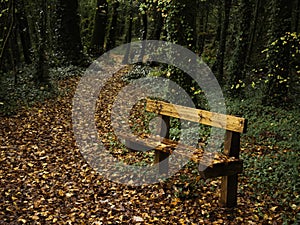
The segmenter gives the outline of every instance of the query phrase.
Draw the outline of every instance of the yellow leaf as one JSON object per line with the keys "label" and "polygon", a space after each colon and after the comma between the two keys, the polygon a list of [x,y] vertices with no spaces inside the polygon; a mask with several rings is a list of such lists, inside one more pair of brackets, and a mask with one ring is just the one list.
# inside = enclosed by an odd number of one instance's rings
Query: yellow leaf
{"label": "yellow leaf", "polygon": [[31,219],[35,220],[39,220],[39,217],[36,215],[35,215],[31,217],[33,218]]}
{"label": "yellow leaf", "polygon": [[171,203],[171,205],[177,206],[176,205],[180,202],[182,201],[178,198],[174,198]]}
{"label": "yellow leaf", "polygon": [[271,211],[274,211],[272,212],[276,211],[276,210],[278,206],[275,206],[271,208]]}
{"label": "yellow leaf", "polygon": [[64,191],[62,190],[58,190],[58,194],[61,196],[64,196]]}

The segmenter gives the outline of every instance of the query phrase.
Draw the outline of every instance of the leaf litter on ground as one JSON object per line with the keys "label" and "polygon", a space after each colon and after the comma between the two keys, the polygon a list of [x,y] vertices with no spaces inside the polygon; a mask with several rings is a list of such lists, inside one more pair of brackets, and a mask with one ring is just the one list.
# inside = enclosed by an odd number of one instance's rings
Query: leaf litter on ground
{"label": "leaf litter on ground", "polygon": [[[60,81],[60,88],[73,90],[56,99],[50,99],[29,109],[21,111],[16,115],[11,117],[2,117],[0,121],[0,179],[1,183],[0,198],[0,224],[282,224],[282,215],[289,211],[296,212],[300,207],[293,205],[294,209],[283,207],[271,196],[256,193],[250,184],[249,178],[241,174],[238,198],[238,206],[234,208],[222,208],[218,206],[220,179],[202,180],[196,170],[197,166],[190,163],[169,179],[155,184],[138,187],[119,184],[110,181],[101,176],[85,161],[76,145],[72,128],[72,100],[79,78],[70,78]],[[97,105],[97,111],[95,119],[100,136],[113,156],[129,164],[140,162],[153,163],[153,153],[142,154],[128,151],[117,142],[110,125],[109,107],[113,102],[114,96],[100,96]],[[126,68],[109,81],[112,85],[107,85],[107,93],[114,93],[127,84],[119,78],[129,69]],[[144,126],[144,117],[138,114],[142,107],[138,105],[133,111],[133,121],[139,121]],[[257,155],[257,150],[253,147],[250,151]],[[111,148],[110,143],[118,143]]]}

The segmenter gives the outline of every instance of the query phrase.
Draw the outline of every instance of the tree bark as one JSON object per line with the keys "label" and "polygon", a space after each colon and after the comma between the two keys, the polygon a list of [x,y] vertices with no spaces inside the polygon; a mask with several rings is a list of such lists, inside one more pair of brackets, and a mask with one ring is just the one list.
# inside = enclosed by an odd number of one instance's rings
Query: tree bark
{"label": "tree bark", "polygon": [[112,10],[112,16],[110,25],[108,31],[109,32],[106,47],[106,51],[113,49],[116,45],[116,33],[117,25],[118,13],[119,3],[118,1],[114,1],[113,3]]}
{"label": "tree bark", "polygon": [[249,43],[249,47],[247,53],[247,57],[246,61],[248,61],[249,63],[252,54],[254,43],[254,42],[256,35],[258,19],[259,13],[259,9],[261,0],[256,0],[255,7],[254,15],[254,19],[253,24],[251,30],[251,34]]}
{"label": "tree bark", "polygon": [[95,55],[100,55],[104,53],[104,44],[106,32],[107,17],[108,9],[107,1],[105,0],[98,0],[97,2],[97,6],[95,18],[95,22],[92,40],[91,45],[91,53]]}
{"label": "tree bark", "polygon": [[200,56],[201,56],[204,50],[207,33],[208,23],[209,12],[210,10],[208,4],[208,2],[200,2],[199,10],[200,12],[201,13],[199,23],[200,21],[199,27],[199,31],[200,35],[197,38],[197,42],[198,49],[197,49]]}
{"label": "tree bark", "polygon": [[[288,92],[288,85],[284,82],[280,82],[277,77],[280,76],[283,80],[288,78],[290,75],[290,67],[289,69],[290,62],[289,55],[290,51],[288,45],[286,45],[278,49],[269,52],[268,63],[268,70],[269,80],[268,85],[266,89],[265,96],[263,100],[264,104],[275,104],[284,102],[287,96]],[[272,2],[271,23],[271,27],[269,33],[270,40],[269,45],[271,45],[274,41],[279,39],[287,33],[285,32],[291,32],[292,28],[292,17],[293,3],[292,1],[278,0],[273,0]]]}
{"label": "tree bark", "polygon": [[77,65],[82,63],[83,57],[83,48],[81,40],[80,31],[79,25],[80,19],[77,12],[78,6],[78,0],[59,0],[58,13],[59,20],[60,24],[59,33],[59,40],[60,48],[66,60],[72,64]]}
{"label": "tree bark", "polygon": [[46,34],[47,28],[47,0],[42,0],[42,7],[40,15],[40,38],[38,54],[38,61],[36,79],[36,84],[39,85],[43,85],[45,86],[50,84],[49,79],[49,72],[47,56],[46,52],[47,40],[47,32]]}
{"label": "tree bark", "polygon": [[[144,42],[147,38],[148,30],[148,20],[146,12],[145,11],[142,15],[143,30],[142,33],[142,39]],[[144,57],[145,51],[145,44],[143,41],[143,43],[140,55],[139,61],[142,62]]]}
{"label": "tree bark", "polygon": [[128,24],[129,22],[126,36],[126,43],[130,43],[129,44],[127,47],[127,49],[123,59],[123,63],[126,64],[128,63],[129,56],[130,50],[130,44],[132,39],[132,35],[133,19],[132,2],[132,0],[130,0],[129,5],[129,13]]}
{"label": "tree bark", "polygon": [[296,6],[295,13],[296,11],[295,16],[294,27],[293,31],[297,33],[299,33],[299,25],[300,9],[300,0],[296,0]]}
{"label": "tree bark", "polygon": [[163,18],[161,14],[162,13],[156,12],[155,11],[154,18],[154,30],[152,35],[150,35],[151,39],[156,40],[160,40],[161,32],[162,34],[163,24]]}
{"label": "tree bark", "polygon": [[[0,54],[0,65],[3,65],[6,60],[6,62],[10,63],[7,59],[5,60],[5,55],[6,56],[10,55],[9,50],[9,44],[12,33],[13,35],[14,29],[13,31],[15,24],[15,1],[13,0],[8,2],[8,4],[5,2],[1,2],[2,6],[6,8],[7,8],[10,13],[7,13],[7,23],[5,24],[1,24],[1,30],[3,34],[1,44],[2,44]],[[10,69],[11,64],[6,67],[8,68],[6,69]]]}
{"label": "tree bark", "polygon": [[25,12],[25,7],[24,0],[20,0],[17,4],[17,11],[16,15],[18,27],[19,28],[20,36],[22,47],[24,58],[26,64],[31,64],[32,60],[31,59],[32,56],[31,49],[32,48],[30,34],[29,26],[26,13]]}
{"label": "tree bark", "polygon": [[227,36],[229,23],[231,6],[232,4],[232,0],[224,0],[224,6],[223,4],[224,10],[224,18],[222,26],[221,37],[219,45],[219,47],[215,64],[214,64],[212,69],[216,74],[218,80],[220,84],[223,84],[224,82],[224,59],[225,55],[226,47]]}
{"label": "tree bark", "polygon": [[239,95],[241,94],[241,90],[239,82],[240,80],[244,82],[245,74],[245,67],[247,63],[247,51],[249,44],[249,36],[251,12],[251,5],[250,0],[242,0],[239,10],[241,14],[240,15],[239,34],[237,40],[236,48],[234,52],[230,67],[230,76],[228,80],[229,82],[229,86],[230,86],[234,85],[235,87],[231,89],[231,94],[234,95]]}

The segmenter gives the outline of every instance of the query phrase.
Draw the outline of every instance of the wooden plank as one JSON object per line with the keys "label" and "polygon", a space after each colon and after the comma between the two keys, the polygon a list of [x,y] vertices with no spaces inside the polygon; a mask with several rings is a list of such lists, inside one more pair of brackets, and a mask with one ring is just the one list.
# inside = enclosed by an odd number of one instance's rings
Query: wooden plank
{"label": "wooden plank", "polygon": [[[236,173],[235,175],[223,176],[222,179],[221,184],[221,188],[220,205],[226,207],[233,207],[237,205],[237,198],[238,180],[238,176]],[[229,157],[234,157],[238,159],[239,158],[240,146],[240,133],[229,131],[227,129],[226,133],[225,138],[224,154],[228,156]]]}
{"label": "wooden plank", "polygon": [[160,115],[164,115],[185,120],[196,122],[206,125],[212,126],[224,129],[241,133],[246,133],[246,119],[229,115],[226,115],[208,111],[193,108],[177,105],[155,100],[147,99],[146,107],[146,111],[152,112],[156,113]]}
{"label": "wooden plank", "polygon": [[[237,204],[237,197],[238,179],[238,175],[236,174],[237,175],[228,176],[224,176],[222,177],[221,186],[221,197],[219,201],[220,206],[225,207],[235,207]],[[228,191],[223,191],[223,190],[227,190]]]}
{"label": "wooden plank", "polygon": [[240,134],[236,132],[232,132],[227,130],[225,134],[224,150],[224,154],[230,157],[234,157],[237,159],[239,159],[240,149]]}
{"label": "wooden plank", "polygon": [[[159,163],[159,175],[161,175],[168,176],[169,168],[169,159],[170,153],[166,152],[158,151],[160,150],[155,150],[155,163]],[[167,139],[169,138],[170,122],[170,117],[163,115],[161,115],[160,118],[160,124],[158,124],[157,129],[157,133],[159,136],[164,138]]]}
{"label": "wooden plank", "polygon": [[144,151],[151,150],[155,150],[168,153],[172,155],[175,149],[177,155],[181,155],[189,158],[196,163],[200,163],[206,166],[210,166],[215,163],[222,162],[227,162],[237,160],[233,157],[229,157],[222,153],[214,153],[213,162],[209,156],[207,160],[204,156],[204,151],[202,147],[206,145],[203,143],[198,144],[200,148],[198,148],[183,144],[179,142],[172,140],[166,138],[162,139],[160,137],[151,135],[143,135],[143,138],[141,137],[138,138],[134,136],[123,133],[118,133],[118,137],[125,140],[127,146],[136,146],[136,150]]}
{"label": "wooden plank", "polygon": [[[205,179],[218,177],[223,176],[229,176],[237,174],[242,172],[243,168],[243,163],[240,159],[236,161],[222,162],[213,164],[212,166],[206,167],[206,165],[199,164],[199,173],[201,177]],[[201,168],[203,165],[205,168],[203,171]]]}

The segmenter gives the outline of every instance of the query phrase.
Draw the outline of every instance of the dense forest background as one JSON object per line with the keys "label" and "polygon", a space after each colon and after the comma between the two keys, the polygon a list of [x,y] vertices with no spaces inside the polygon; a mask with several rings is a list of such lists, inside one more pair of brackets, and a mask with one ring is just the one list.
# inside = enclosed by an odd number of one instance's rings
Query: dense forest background
{"label": "dense forest background", "polygon": [[7,108],[14,103],[14,92],[24,84],[25,80],[43,86],[50,85],[50,78],[61,66],[65,70],[71,66],[87,66],[94,58],[111,49],[121,44],[143,39],[165,40],[185,46],[199,55],[212,69],[227,94],[232,97],[250,95],[260,95],[263,105],[276,104],[289,104],[299,97],[299,10],[300,4],[298,0],[289,1],[277,0],[268,1],[258,0],[191,1],[187,0],[165,1],[156,0],[130,1],[95,0],[75,1],[29,1],[1,0],[0,51],[1,75],[1,106]]}
{"label": "dense forest background", "polygon": [[[78,220],[87,225],[89,214],[115,221],[116,217],[111,218],[100,208],[92,208],[90,201],[95,204],[109,204],[124,197],[123,190],[127,190],[130,196],[137,196],[137,211],[146,206],[138,201],[158,188],[163,189],[173,200],[157,201],[157,217],[165,219],[167,223],[171,217],[177,225],[181,219],[188,221],[189,211],[194,215],[195,224],[199,222],[199,214],[203,217],[206,224],[223,219],[230,222],[234,218],[234,224],[280,224],[299,224],[300,216],[299,136],[300,110],[300,0],[112,0],[0,0],[0,132],[0,177],[5,189],[0,195],[0,213],[0,218],[8,222],[34,222],[43,217],[46,221]],[[201,57],[211,67],[225,94],[228,113],[248,118],[249,126],[248,133],[242,136],[242,156],[245,168],[241,181],[239,208],[235,211],[220,210],[215,203],[189,202],[200,198],[193,193],[208,193],[201,189],[205,183],[185,175],[175,178],[169,189],[162,186],[150,187],[148,192],[120,187],[95,177],[87,167],[80,160],[80,154],[74,149],[70,117],[70,92],[89,65],[102,54],[122,44],[145,39],[169,41],[186,47]],[[179,71],[166,65],[144,64],[131,66],[132,70],[125,74],[130,80],[149,74],[169,77],[184,87],[199,108],[207,108],[202,90]],[[66,201],[59,201],[65,196],[64,187],[68,176],[73,179],[78,193],[80,201],[75,203],[76,195],[69,195]],[[100,194],[96,197],[89,193],[96,193],[103,186],[103,194],[112,187],[120,194],[108,201]],[[37,192],[42,198],[29,207]],[[45,214],[25,213],[38,208]],[[68,211],[68,206],[78,208],[75,214]],[[214,192],[214,184],[205,189]],[[54,168],[52,172],[44,173],[48,168]],[[189,207],[195,203],[195,213]],[[23,179],[24,170],[30,174]],[[178,126],[171,131],[178,134]],[[38,165],[44,160],[47,166]],[[31,161],[35,157],[42,160]],[[217,197],[207,197],[208,201]],[[137,212],[132,209],[132,217]],[[163,204],[167,208],[161,211]],[[204,136],[210,136],[204,131]]]}

